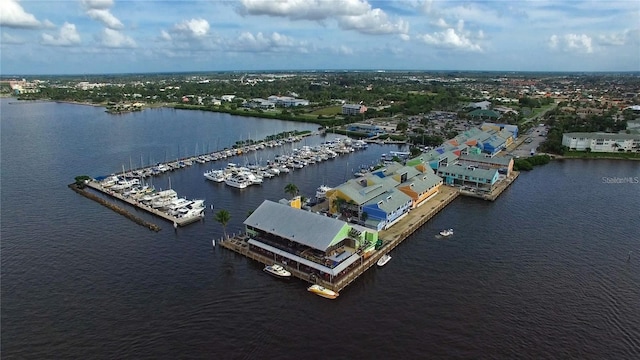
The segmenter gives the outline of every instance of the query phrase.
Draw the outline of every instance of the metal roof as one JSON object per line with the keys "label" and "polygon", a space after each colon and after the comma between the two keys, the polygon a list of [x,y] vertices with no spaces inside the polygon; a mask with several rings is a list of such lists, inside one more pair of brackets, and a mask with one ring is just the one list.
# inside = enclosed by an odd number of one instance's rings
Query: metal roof
{"label": "metal roof", "polygon": [[287,205],[283,205],[266,199],[244,222],[245,225],[264,231],[289,240],[322,251],[326,251],[343,227],[348,226],[345,222],[333,218],[307,211],[293,208]]}

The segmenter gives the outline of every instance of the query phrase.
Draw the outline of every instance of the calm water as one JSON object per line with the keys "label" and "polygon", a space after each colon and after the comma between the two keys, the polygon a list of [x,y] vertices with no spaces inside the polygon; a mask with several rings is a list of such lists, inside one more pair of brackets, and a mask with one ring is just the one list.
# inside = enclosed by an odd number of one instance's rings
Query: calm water
{"label": "calm water", "polygon": [[[241,139],[258,138],[288,130],[315,130],[315,125],[237,117],[212,113],[159,109],[118,116],[107,115],[102,108],[50,103],[10,104],[13,100],[1,99],[1,349],[3,358],[134,358],[309,359],[424,358],[638,359],[640,350],[640,184],[606,184],[602,177],[640,176],[639,162],[589,161],[556,162],[524,174],[495,203],[460,198],[393,251],[393,260],[383,269],[372,269],[344,291],[336,302],[309,294],[303,281],[278,282],[262,273],[260,265],[221,248],[211,249],[211,238],[222,236],[221,226],[210,218],[174,231],[169,223],[141,212],[140,216],[164,227],[156,234],[66,188],[76,175],[106,175],[126,168],[228,146]],[[370,164],[382,154],[398,147],[372,146],[366,150],[266,181],[262,186],[239,191],[204,180],[201,173],[224,162],[201,164],[153,179],[155,187],[172,187],[187,197],[201,197],[232,214],[229,232],[239,231],[248,212],[265,200],[285,198],[284,185],[294,183],[309,197],[320,183],[335,185],[344,181],[360,164]],[[268,160],[284,149],[233,159],[238,163]],[[439,229],[455,227],[455,235],[445,241],[435,238]],[[318,144],[326,139],[314,136],[295,146]]]}

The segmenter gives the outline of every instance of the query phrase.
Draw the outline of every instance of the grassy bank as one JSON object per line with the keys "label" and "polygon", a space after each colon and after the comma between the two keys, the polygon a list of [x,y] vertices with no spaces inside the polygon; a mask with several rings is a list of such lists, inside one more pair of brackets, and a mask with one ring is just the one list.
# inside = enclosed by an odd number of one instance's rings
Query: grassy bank
{"label": "grassy bank", "polygon": [[636,160],[640,160],[640,153],[631,153],[623,152],[609,153],[597,152],[575,151],[566,151],[562,156],[558,156],[557,158],[572,159],[617,159]]}

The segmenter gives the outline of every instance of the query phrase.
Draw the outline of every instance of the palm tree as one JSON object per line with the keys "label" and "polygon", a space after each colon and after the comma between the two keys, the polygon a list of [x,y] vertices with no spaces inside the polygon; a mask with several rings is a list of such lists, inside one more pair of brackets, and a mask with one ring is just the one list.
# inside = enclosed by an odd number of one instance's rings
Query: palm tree
{"label": "palm tree", "polygon": [[287,184],[284,189],[285,193],[289,194],[293,197],[294,197],[298,194],[299,190],[295,184],[291,183]]}
{"label": "palm tree", "polygon": [[222,209],[215,213],[215,220],[221,224],[223,228],[223,232],[225,239],[227,236],[226,231],[226,227],[229,222],[231,218],[231,217],[230,213],[226,210]]}

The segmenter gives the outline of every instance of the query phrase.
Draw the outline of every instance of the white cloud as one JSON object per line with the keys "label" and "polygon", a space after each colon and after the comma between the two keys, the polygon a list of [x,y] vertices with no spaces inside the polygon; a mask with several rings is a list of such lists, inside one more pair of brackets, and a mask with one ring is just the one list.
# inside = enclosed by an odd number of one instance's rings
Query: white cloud
{"label": "white cloud", "polygon": [[272,52],[279,51],[286,48],[296,48],[300,51],[304,51],[302,44],[298,43],[289,37],[276,32],[266,35],[260,32],[255,35],[249,32],[244,32],[230,44],[231,48],[237,51],[260,52]]}
{"label": "white cloud", "polygon": [[2,0],[0,3],[0,26],[14,28],[37,28],[41,26],[41,22],[37,20],[35,16],[26,12],[17,0]]}
{"label": "white cloud", "polygon": [[394,23],[389,20],[387,14],[379,9],[373,9],[361,15],[353,16],[342,16],[337,20],[340,27],[346,30],[354,30],[366,34],[372,34],[376,35],[383,34],[407,34],[409,29],[409,24],[402,20]]}
{"label": "white cloud", "polygon": [[635,30],[626,30],[621,32],[606,34],[598,36],[598,44],[606,46],[622,46],[627,45],[638,44],[640,37],[640,28]]}
{"label": "white cloud", "polygon": [[25,42],[25,40],[21,38],[13,36],[9,34],[5,31],[4,30],[1,34],[0,42],[3,44],[12,44],[17,45],[26,43]]}
{"label": "white cloud", "polygon": [[372,8],[370,4],[363,0],[279,0],[275,1],[255,0],[241,0],[240,15],[263,15],[288,18],[292,20],[300,20],[323,21],[329,19],[336,19],[341,29],[348,30],[354,30],[366,34],[404,34],[408,32],[408,23],[402,20],[394,22],[390,20],[385,12],[378,8]]}
{"label": "white cloud", "polygon": [[442,18],[437,18],[439,19],[432,24],[435,26],[441,28],[449,28],[449,26],[446,21]]}
{"label": "white cloud", "polygon": [[89,17],[95,20],[100,22],[110,29],[119,30],[123,29],[124,25],[107,9],[90,9],[85,12]]}
{"label": "white cloud", "polygon": [[86,8],[91,9],[107,9],[113,6],[114,2],[113,0],[82,0],[81,2]]}
{"label": "white cloud", "polygon": [[112,14],[109,9],[113,6],[114,3],[113,0],[82,0],[81,2],[85,8],[86,14],[92,19],[101,22],[105,26],[110,29],[116,30],[120,30],[124,28],[124,26],[121,21]]}
{"label": "white cloud", "polygon": [[72,46],[80,44],[81,40],[80,36],[76,29],[75,25],[65,22],[61,27],[57,35],[53,35],[46,33],[42,34],[41,41],[42,45],[57,46]]}
{"label": "white cloud", "polygon": [[592,38],[585,34],[567,34],[560,36],[553,34],[549,39],[549,44],[550,48],[555,49],[559,49],[565,51],[576,52],[593,53]]}
{"label": "white cloud", "polygon": [[186,20],[181,23],[175,24],[171,32],[175,34],[181,35],[188,38],[203,38],[208,34],[210,27],[209,23],[203,19],[192,19],[190,20]]}
{"label": "white cloud", "polygon": [[123,34],[119,31],[108,28],[105,28],[101,34],[98,39],[101,45],[105,47],[112,48],[132,48],[136,47],[136,43],[132,38],[127,36]]}
{"label": "white cloud", "polygon": [[477,36],[474,37],[470,32],[464,30],[464,21],[459,19],[456,29],[450,27],[441,32],[436,32],[429,34],[424,34],[417,37],[427,44],[442,48],[447,48],[465,51],[480,52],[483,50],[479,43],[473,41],[484,37],[484,33],[480,31]]}
{"label": "white cloud", "polygon": [[160,38],[163,40],[167,41],[171,41],[172,39],[171,35],[166,31],[162,29]]}
{"label": "white cloud", "polygon": [[359,15],[370,10],[370,6],[367,2],[360,0],[277,0],[273,1],[257,0],[241,0],[241,7],[238,11],[244,15],[264,15],[280,17],[286,17],[295,20],[322,20],[338,16],[350,16]]}

